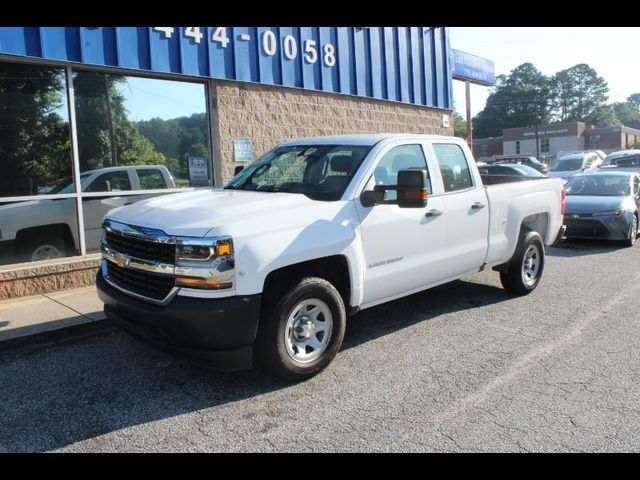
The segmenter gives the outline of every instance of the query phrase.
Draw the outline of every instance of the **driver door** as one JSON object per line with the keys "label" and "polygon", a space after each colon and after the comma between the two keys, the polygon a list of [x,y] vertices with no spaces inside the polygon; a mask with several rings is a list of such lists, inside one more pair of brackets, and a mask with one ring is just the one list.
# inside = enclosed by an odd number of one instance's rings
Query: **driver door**
{"label": "driver door", "polygon": [[[442,278],[441,260],[444,248],[445,229],[442,198],[429,198],[425,208],[402,208],[392,203],[396,198],[396,191],[387,191],[384,203],[369,207],[364,207],[358,198],[355,202],[361,222],[364,252],[364,261],[363,306],[381,303],[386,299],[404,294],[409,291],[417,290]],[[375,185],[397,185],[398,170],[413,168],[432,170],[427,163],[422,143],[390,146],[386,151],[382,151],[374,171],[363,190],[373,190]],[[429,175],[428,193],[434,193],[433,175]]]}

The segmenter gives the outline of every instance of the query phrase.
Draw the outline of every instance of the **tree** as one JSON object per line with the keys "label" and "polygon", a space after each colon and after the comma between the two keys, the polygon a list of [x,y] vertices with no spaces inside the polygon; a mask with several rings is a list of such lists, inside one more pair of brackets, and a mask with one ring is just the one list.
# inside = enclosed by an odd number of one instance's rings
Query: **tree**
{"label": "tree", "polygon": [[608,98],[609,89],[607,83],[603,78],[598,76],[594,69],[583,63],[574,66],[556,73],[551,81],[554,111],[557,119],[561,121],[585,121],[593,114],[595,109],[605,104]]}
{"label": "tree", "polygon": [[[84,171],[119,165],[142,165],[149,164],[164,165],[166,161],[166,156],[157,151],[152,143],[138,131],[135,125],[128,117],[129,113],[125,105],[126,98],[117,87],[127,83],[126,77],[86,71],[75,73],[74,82],[79,154],[81,170]],[[112,147],[115,142],[115,152]]]}
{"label": "tree", "polygon": [[630,127],[640,129],[640,112],[633,102],[629,101],[625,102],[616,102],[611,105],[615,112],[617,118],[621,124]]}
{"label": "tree", "polygon": [[631,103],[636,109],[640,111],[640,93],[634,93],[627,98],[627,102]]}
{"label": "tree", "polygon": [[454,136],[466,139],[467,135],[467,124],[464,118],[458,112],[454,110],[453,114],[454,124]]}
{"label": "tree", "polygon": [[53,185],[59,178],[71,175],[71,161],[68,123],[60,116],[64,110],[65,82],[64,70],[60,68],[2,62],[0,66],[0,172],[0,196],[24,195],[37,194],[40,187]]}
{"label": "tree", "polygon": [[517,127],[548,123],[551,117],[551,90],[550,79],[543,74],[531,63],[525,63],[512,70],[508,76],[501,75],[497,76],[497,82],[489,96],[485,108],[473,119],[474,129],[474,137],[500,136],[505,128]]}
{"label": "tree", "polygon": [[615,109],[610,105],[601,105],[594,108],[591,112],[589,116],[584,119],[587,124],[592,125],[596,127],[606,127],[620,125],[620,121],[616,115]]}

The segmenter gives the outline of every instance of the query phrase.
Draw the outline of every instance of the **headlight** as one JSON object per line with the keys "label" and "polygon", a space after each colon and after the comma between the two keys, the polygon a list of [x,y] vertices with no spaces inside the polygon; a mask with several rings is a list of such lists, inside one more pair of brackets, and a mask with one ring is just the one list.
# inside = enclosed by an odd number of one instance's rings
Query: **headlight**
{"label": "headlight", "polygon": [[596,212],[591,215],[593,216],[608,216],[619,217],[624,213],[624,209],[619,209],[615,210],[605,211],[600,212]]}
{"label": "headlight", "polygon": [[235,268],[232,239],[228,237],[200,238],[202,239],[179,237],[176,241],[176,264],[175,268],[176,286],[198,289],[213,290],[224,290],[233,288],[235,279]]}

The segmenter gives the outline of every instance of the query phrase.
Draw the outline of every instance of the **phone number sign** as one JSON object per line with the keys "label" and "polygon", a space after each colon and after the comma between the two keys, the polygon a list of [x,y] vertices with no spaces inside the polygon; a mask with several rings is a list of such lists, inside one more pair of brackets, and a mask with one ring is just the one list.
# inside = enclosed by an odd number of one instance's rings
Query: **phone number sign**
{"label": "phone number sign", "polygon": [[69,27],[0,27],[0,54],[28,56],[63,62],[70,62],[189,76],[260,83],[360,96],[442,108],[452,108],[450,53],[447,27],[242,27],[204,26],[86,27],[73,26]]}

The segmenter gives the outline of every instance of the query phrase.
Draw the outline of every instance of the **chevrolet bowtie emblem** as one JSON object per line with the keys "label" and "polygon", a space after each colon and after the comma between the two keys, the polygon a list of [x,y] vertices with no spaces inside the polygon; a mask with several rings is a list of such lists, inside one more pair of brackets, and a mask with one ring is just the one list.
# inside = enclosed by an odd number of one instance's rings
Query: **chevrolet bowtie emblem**
{"label": "chevrolet bowtie emblem", "polygon": [[129,262],[129,259],[124,257],[117,256],[115,257],[114,258],[115,262],[118,266],[123,267],[128,266]]}

